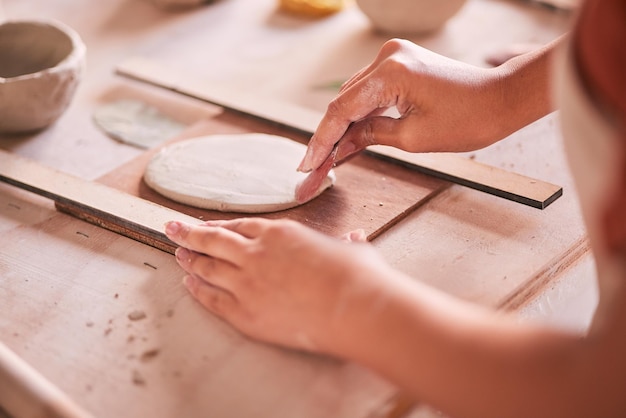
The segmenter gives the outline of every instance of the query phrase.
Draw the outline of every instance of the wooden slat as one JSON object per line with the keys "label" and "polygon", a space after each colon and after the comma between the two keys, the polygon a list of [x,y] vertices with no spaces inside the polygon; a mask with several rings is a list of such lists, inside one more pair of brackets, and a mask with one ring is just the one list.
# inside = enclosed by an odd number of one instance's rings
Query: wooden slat
{"label": "wooden slat", "polygon": [[[95,182],[78,178],[13,154],[0,150],[0,180],[53,200],[59,210],[91,223],[105,228],[172,254],[177,246],[163,234],[164,224],[170,220],[179,220],[189,223],[197,223],[201,220],[238,218],[247,214],[212,211],[192,207],[171,201],[148,188],[142,181],[143,171],[151,153],[146,153]],[[361,227],[371,240],[448,187],[448,183],[392,165],[381,175],[383,161],[371,160],[376,163],[362,166],[356,160],[339,168],[346,187],[334,187],[311,202],[285,211],[256,215],[271,219],[282,218],[293,219],[328,235],[336,236]],[[360,186],[365,177],[381,192],[375,196],[370,196],[369,189]]]}
{"label": "wooden slat", "polygon": [[[166,66],[143,57],[136,57],[126,60],[116,67],[118,74],[168,89],[242,113],[295,130],[309,136],[316,130],[322,115],[318,112],[289,103],[244,93],[233,88],[215,84],[177,72]],[[459,155],[445,153],[413,154],[389,147],[376,146],[368,149],[371,154],[396,161],[433,176],[537,208],[543,209],[562,195],[562,188],[556,185],[476,162]]]}
{"label": "wooden slat", "polygon": [[562,195],[562,187],[538,180],[467,159],[448,153],[428,153],[416,154],[403,151],[392,147],[376,145],[367,149],[381,156],[388,157],[412,166],[418,171],[452,182],[540,209],[544,209]]}
{"label": "wooden slat", "polygon": [[7,152],[0,150],[0,180],[50,199],[56,202],[58,208],[82,219],[99,225],[165,251],[173,253],[176,247],[162,232],[167,221],[176,220],[197,224],[197,219],[140,198],[100,184],[81,179]]}

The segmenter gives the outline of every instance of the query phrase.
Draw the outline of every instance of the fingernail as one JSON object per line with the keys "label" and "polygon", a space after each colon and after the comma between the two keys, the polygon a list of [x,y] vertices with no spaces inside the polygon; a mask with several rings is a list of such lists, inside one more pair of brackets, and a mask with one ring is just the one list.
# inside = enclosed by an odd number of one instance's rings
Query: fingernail
{"label": "fingernail", "polygon": [[350,234],[350,238],[352,242],[363,242],[367,240],[367,236],[365,231],[362,229],[358,229],[356,230],[351,232]]}
{"label": "fingernail", "polygon": [[308,173],[312,170],[309,165],[311,165],[307,162],[306,162],[303,160],[297,169],[298,172],[307,173]]}
{"label": "fingernail", "polygon": [[[310,161],[312,157],[313,151],[312,147],[313,148],[310,144],[307,148],[305,155],[297,170],[297,171],[307,173],[311,171],[312,171],[311,163]],[[313,140],[313,138],[310,139]]]}
{"label": "fingernail", "polygon": [[166,223],[165,228],[165,232],[167,236],[174,236],[178,234],[181,228],[181,226],[179,222],[173,221],[171,221]]}
{"label": "fingernail", "polygon": [[180,247],[175,251],[175,255],[177,259],[178,260],[182,262],[189,263],[191,260],[191,254],[186,248]]}

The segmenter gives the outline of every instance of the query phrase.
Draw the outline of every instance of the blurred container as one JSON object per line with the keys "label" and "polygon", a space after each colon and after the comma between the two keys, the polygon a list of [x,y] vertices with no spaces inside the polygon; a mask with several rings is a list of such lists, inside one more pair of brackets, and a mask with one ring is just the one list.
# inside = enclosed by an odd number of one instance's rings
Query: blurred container
{"label": "blurred container", "polygon": [[337,12],[343,9],[345,2],[344,0],[279,0],[279,5],[281,9],[292,13],[310,17],[320,17],[329,15]]}
{"label": "blurred container", "polygon": [[178,9],[189,8],[198,6],[214,1],[212,0],[152,0],[153,3],[158,7],[165,9]]}
{"label": "blurred container", "polygon": [[356,0],[357,5],[369,19],[375,29],[385,33],[410,34],[431,32],[440,28],[461,9],[467,0]]}
{"label": "blurred container", "polygon": [[6,21],[0,25],[0,132],[11,133],[27,132],[43,129],[58,119],[70,104],[84,70],[85,46],[76,32],[60,22],[50,21],[28,20],[30,21]]}

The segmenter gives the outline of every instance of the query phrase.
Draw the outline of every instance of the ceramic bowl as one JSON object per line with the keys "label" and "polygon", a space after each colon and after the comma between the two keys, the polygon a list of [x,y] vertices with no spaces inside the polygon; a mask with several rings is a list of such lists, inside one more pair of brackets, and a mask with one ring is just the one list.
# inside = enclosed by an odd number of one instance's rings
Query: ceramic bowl
{"label": "ceramic bowl", "polygon": [[369,19],[376,30],[387,33],[404,34],[415,34],[431,32],[440,28],[461,9],[466,0],[356,0],[357,4],[361,10]]}
{"label": "ceramic bowl", "polygon": [[85,46],[76,32],[60,22],[28,20],[30,21],[6,21],[0,25],[0,133],[18,133],[40,130],[55,122],[69,106],[84,70]]}
{"label": "ceramic bowl", "polygon": [[202,4],[207,3],[212,0],[151,0],[157,6],[164,9],[174,9],[189,8],[202,5]]}

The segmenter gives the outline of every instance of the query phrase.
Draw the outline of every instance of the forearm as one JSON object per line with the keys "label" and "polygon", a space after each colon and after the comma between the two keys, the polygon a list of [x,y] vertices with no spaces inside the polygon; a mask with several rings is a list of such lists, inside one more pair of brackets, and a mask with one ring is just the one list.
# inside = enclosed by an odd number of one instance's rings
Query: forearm
{"label": "forearm", "polygon": [[547,45],[535,51],[513,58],[500,66],[491,70],[496,74],[498,95],[501,108],[501,131],[500,136],[504,137],[529,124],[555,110],[554,104],[551,95],[552,91],[550,82],[552,69],[552,62],[555,49],[564,41],[562,36]]}
{"label": "forearm", "polygon": [[[587,384],[594,371],[583,367],[587,363],[579,361],[587,348],[580,337],[537,327],[522,326],[513,320],[456,300],[431,289],[419,285],[394,290],[395,294],[387,295],[383,304],[372,301],[367,305],[375,307],[375,311],[366,310],[359,315],[365,326],[352,325],[351,345],[347,346],[344,355],[377,371],[422,401],[429,403],[454,416],[475,417],[530,416],[573,417],[582,411],[579,406],[589,394]],[[574,399],[570,399],[571,395],[579,395]]]}

